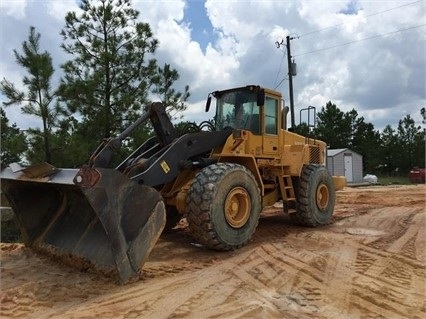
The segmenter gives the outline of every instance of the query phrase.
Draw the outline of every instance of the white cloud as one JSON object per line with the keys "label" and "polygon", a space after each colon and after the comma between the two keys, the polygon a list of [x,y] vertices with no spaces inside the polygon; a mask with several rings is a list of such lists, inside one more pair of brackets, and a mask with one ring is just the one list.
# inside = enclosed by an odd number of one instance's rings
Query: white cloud
{"label": "white cloud", "polygon": [[72,10],[77,12],[80,11],[75,2],[75,0],[64,0],[60,1],[56,0],[45,0],[45,4],[47,8],[47,12],[50,16],[56,20],[59,20],[62,24],[64,21],[64,19],[67,13],[68,12]]}
{"label": "white cloud", "polygon": [[25,18],[25,11],[27,4],[27,0],[4,0],[0,1],[0,9],[4,14],[8,16],[12,16],[15,18],[20,20]]}
{"label": "white cloud", "polygon": [[174,20],[181,21],[183,18],[185,3],[185,1],[181,0],[169,0],[165,1],[151,0],[133,0],[133,7],[139,11],[141,20],[148,23],[152,26],[155,26],[159,21],[168,20]]}

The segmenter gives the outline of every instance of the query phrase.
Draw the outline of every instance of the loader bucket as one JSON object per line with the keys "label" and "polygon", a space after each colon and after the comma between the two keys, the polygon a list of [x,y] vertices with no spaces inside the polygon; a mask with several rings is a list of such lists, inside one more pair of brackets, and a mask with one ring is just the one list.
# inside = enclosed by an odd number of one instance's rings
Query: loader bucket
{"label": "loader bucket", "polygon": [[138,276],[142,266],[164,228],[166,217],[165,207],[160,194],[153,188],[138,184],[116,170],[95,168],[69,169],[57,169],[47,164],[44,164],[17,172],[9,168],[3,169],[0,175],[2,192],[10,203],[20,227],[24,243],[33,249],[59,258],[66,263],[83,270],[96,270],[108,275],[118,275],[121,283]]}

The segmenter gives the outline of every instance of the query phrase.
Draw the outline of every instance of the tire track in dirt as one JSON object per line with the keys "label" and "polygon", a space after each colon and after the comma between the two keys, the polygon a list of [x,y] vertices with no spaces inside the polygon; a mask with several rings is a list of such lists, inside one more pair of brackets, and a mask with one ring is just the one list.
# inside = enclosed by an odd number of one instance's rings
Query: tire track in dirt
{"label": "tire track in dirt", "polygon": [[[420,229],[424,229],[423,219],[411,216],[410,209],[406,209],[406,214],[402,219],[401,228],[397,233],[387,237],[385,241],[390,248],[390,252],[377,249],[371,247],[368,255],[365,251],[364,246],[356,241],[346,241],[340,248],[339,257],[333,256],[333,252],[326,252],[310,260],[305,257],[309,255],[305,250],[301,257],[300,250],[292,257],[292,250],[285,247],[277,248],[278,243],[262,245],[262,247],[267,253],[263,258],[267,260],[266,256],[275,258],[279,264],[295,268],[297,272],[290,275],[294,277],[292,282],[286,290],[286,294],[295,294],[299,296],[299,302],[314,305],[316,300],[314,296],[321,295],[343,303],[342,308],[350,309],[348,304],[354,295],[367,300],[360,308],[365,308],[377,315],[386,312],[387,316],[400,317],[411,312],[415,317],[415,312],[411,311],[413,304],[418,309],[425,309],[422,300],[415,292],[422,291],[419,283],[425,283],[425,276],[424,272],[413,278],[410,274],[425,268],[423,264],[415,260],[410,260],[397,254],[412,238],[416,238]],[[294,289],[296,282],[305,280],[305,286],[301,285],[301,290]],[[333,281],[340,287],[338,294],[334,294]],[[306,275],[312,279],[301,278],[301,274]],[[336,237],[335,245],[340,245],[338,238]],[[369,300],[382,300],[378,304]],[[318,237],[313,234],[305,237]],[[387,294],[382,292],[383,290],[390,292]],[[323,273],[316,271],[323,269]],[[337,269],[344,269],[340,273]],[[275,251],[270,250],[275,246]],[[354,269],[348,271],[348,267]],[[322,238],[318,238],[319,243]]]}
{"label": "tire track in dirt", "polygon": [[[279,302],[280,296],[276,293],[276,289],[268,283],[276,279],[283,271],[274,265],[268,256],[265,260],[262,256],[262,246],[254,248],[249,252],[232,258],[229,260],[225,261],[226,269],[221,265],[210,267],[209,272],[216,271],[223,271],[230,276],[226,281],[218,281],[218,282],[206,287],[197,294],[191,297],[174,311],[171,317],[176,318],[192,318],[191,313],[197,314],[194,318],[214,317],[227,318],[258,318],[281,317],[283,306]],[[295,313],[293,317],[298,318],[299,314]],[[290,318],[288,311],[285,315]],[[202,306],[207,303],[209,307]]]}
{"label": "tire track in dirt", "polygon": [[355,289],[351,297],[352,299],[352,306],[355,307],[358,312],[362,314],[356,317],[361,318],[393,318],[397,319],[401,318],[420,319],[425,317],[417,313],[413,313],[410,308],[407,310],[397,310],[387,306],[387,304],[380,302],[380,299],[376,300],[372,299],[372,298],[380,296],[374,296],[365,293],[365,288]]}
{"label": "tire track in dirt", "polygon": [[216,313],[219,315],[221,314],[227,317],[235,317],[235,313],[239,315],[245,313],[243,304],[238,302],[236,296],[238,293],[238,289],[244,286],[240,281],[235,278],[231,277],[228,280],[215,283],[206,287],[196,294],[189,298],[182,304],[176,308],[172,315],[173,318],[190,318],[195,316],[190,314],[197,313],[197,318],[206,318],[212,315],[212,308],[216,309]]}
{"label": "tire track in dirt", "polygon": [[422,211],[424,212],[419,213],[419,223],[424,226],[419,229],[416,237],[414,240],[414,244],[413,242],[415,252],[413,255],[415,259],[423,262],[423,264],[426,264],[426,248],[425,250],[426,244],[426,208]]}
{"label": "tire track in dirt", "polygon": [[[321,294],[338,302],[330,313],[334,311],[339,311],[342,317],[350,317],[349,311],[352,300],[353,284],[357,279],[357,274],[355,271],[354,265],[356,260],[359,247],[358,243],[352,241],[347,239],[343,238],[341,243],[336,243],[345,248],[333,253],[333,258],[329,258],[328,261],[324,267],[324,275],[326,278],[324,288]],[[340,287],[337,291],[336,287]]]}
{"label": "tire track in dirt", "polygon": [[[275,302],[278,297],[265,282],[273,279],[280,274],[280,270],[272,267],[259,257],[260,247],[245,247],[246,252],[226,260],[220,264],[210,267],[209,272],[224,272],[230,276],[226,281],[220,281],[204,288],[198,293],[189,298],[170,315],[174,318],[203,318],[207,317],[230,318],[258,318],[281,317],[282,315]],[[252,271],[268,280],[263,280],[256,278],[256,275],[253,276]],[[198,314],[196,316],[190,315],[194,313]],[[295,314],[294,318],[300,317]]]}
{"label": "tire track in dirt", "polygon": [[[416,236],[421,226],[421,221],[422,217],[418,210],[414,210],[412,213],[402,220],[403,225],[401,226],[403,234],[389,246],[386,250],[389,252],[395,252],[399,253],[402,249],[407,243],[410,239]],[[415,258],[414,254],[411,258]]]}
{"label": "tire track in dirt", "polygon": [[[341,309],[347,309],[347,314],[355,308],[369,312],[374,316],[378,316],[384,313],[391,317],[401,317],[408,313],[416,317],[419,309],[425,309],[424,303],[416,292],[424,291],[425,275],[424,271],[414,278],[409,274],[418,272],[424,268],[424,263],[404,257],[398,254],[411,241],[418,240],[420,230],[425,230],[424,218],[410,207],[398,208],[401,214],[396,214],[395,218],[400,219],[399,228],[396,232],[392,230],[380,240],[376,240],[366,246],[355,240],[347,240],[340,244],[338,237],[327,239],[336,240],[333,245],[340,246],[338,256],[332,252],[324,252],[317,256],[310,256],[306,249],[311,239],[321,242],[322,238],[315,233],[304,234],[304,251],[298,250],[294,257],[288,246],[276,242],[262,245],[265,255],[257,250],[268,265],[274,264],[283,265],[289,276],[293,279],[285,283],[286,289],[279,292],[297,297],[288,297],[300,304],[313,306],[320,295],[324,296],[323,304],[332,299],[330,307],[331,312]],[[260,262],[253,261],[257,268],[251,269],[247,266],[243,267],[244,273],[240,270],[238,275],[261,289],[271,285],[270,281],[260,281],[261,276],[256,274],[255,269],[262,269]],[[355,304],[351,301],[353,296],[359,296],[359,304]],[[341,288],[335,294],[334,283]],[[388,246],[390,251],[383,251],[384,245]],[[384,211],[380,210],[374,213],[381,215]],[[317,251],[321,251],[320,247],[311,247]],[[377,248],[377,242],[381,242],[381,248]],[[284,274],[275,270],[277,276]],[[388,301],[387,294],[381,291],[389,291]],[[370,300],[383,300],[377,303]],[[387,215],[395,213],[388,210]],[[259,273],[266,274],[264,269]],[[326,312],[323,306],[321,313]],[[292,273],[288,270],[293,267]],[[412,310],[413,304],[416,311]],[[369,238],[367,232],[365,238]]]}
{"label": "tire track in dirt", "polygon": [[392,236],[394,240],[395,239],[392,243],[392,240],[388,238],[386,241],[389,246],[389,248],[385,250],[390,254],[386,257],[379,259],[372,265],[368,269],[364,274],[373,278],[383,275],[387,278],[393,279],[392,281],[396,284],[406,285],[410,283],[410,278],[408,273],[403,269],[410,265],[408,265],[399,258],[397,261],[394,257],[394,253],[400,253],[402,248],[411,238],[415,237],[419,228],[423,226],[419,224],[412,227],[408,230],[400,237]]}
{"label": "tire track in dirt", "polygon": [[[392,225],[383,236],[373,241],[366,241],[359,250],[355,265],[358,276],[357,281],[353,283],[353,295],[358,298],[358,302],[362,307],[364,312],[368,310],[377,314],[382,314],[387,317],[421,317],[418,310],[422,308],[423,315],[426,315],[425,310],[424,291],[425,279],[424,262],[411,258],[416,256],[410,253],[410,257],[402,254],[402,249],[419,236],[419,231],[425,228],[424,218],[421,211],[407,207],[388,208],[386,214],[392,214],[394,219]],[[383,213],[381,209],[374,212],[378,215]],[[386,224],[381,226],[386,229]],[[423,291],[423,295],[418,293]]]}
{"label": "tire track in dirt", "polygon": [[[341,285],[341,279],[346,276],[336,273],[336,267],[348,264],[347,260],[338,256],[335,251],[331,250],[325,251],[318,254],[306,252],[302,253],[298,250],[290,249],[274,244],[264,247],[266,255],[273,256],[288,273],[288,279],[284,286],[278,287],[279,294],[284,296],[295,304],[299,313],[320,313],[322,317],[327,317],[327,313],[334,313],[337,311],[343,314],[342,309],[345,305],[350,295],[351,285]],[[356,255],[356,250],[349,246],[351,252],[345,257]],[[333,281],[339,282],[340,289],[336,290]],[[347,281],[351,281],[350,276]]]}
{"label": "tire track in dirt", "polygon": [[[152,284],[152,280],[148,280],[134,284],[133,287],[119,287],[105,298],[104,296],[98,300],[94,299],[87,303],[83,303],[70,312],[65,312],[63,316],[71,318],[74,316],[79,317],[83,316],[104,318],[109,317],[114,317],[109,312],[112,307],[115,312],[126,314],[124,317],[148,317],[150,318],[167,317],[173,313],[175,309],[184,303],[191,297],[197,294],[203,289],[215,283],[229,280],[229,275],[225,273],[219,273],[203,270],[194,273],[182,275],[174,278],[170,277],[161,279]],[[160,293],[170,286],[173,286],[173,291],[168,290],[167,294]]]}
{"label": "tire track in dirt", "polygon": [[385,317],[394,318],[410,318],[416,316],[420,317],[419,311],[422,307],[422,301],[420,297],[412,298],[414,294],[408,294],[407,290],[382,284],[375,280],[367,279],[364,277],[360,277],[357,281],[353,283],[353,287],[351,299],[354,296],[359,298],[364,301],[356,303],[356,307],[360,306],[372,313],[376,315],[385,315]]}
{"label": "tire track in dirt", "polygon": [[393,217],[398,220],[392,224],[397,224],[397,227],[392,227],[398,229],[391,229],[394,231],[386,233],[388,235],[383,236],[372,242],[367,245],[376,248],[380,250],[388,250],[391,245],[395,244],[396,241],[403,241],[404,239],[403,235],[406,234],[408,229],[413,222],[412,220],[416,214],[410,210],[407,215],[400,216],[399,212],[402,210],[398,206],[397,208],[393,207],[394,208],[387,209],[387,213],[392,214],[396,217]]}
{"label": "tire track in dirt", "polygon": [[[267,254],[262,246],[221,263],[191,274],[181,276],[179,280],[172,278],[164,278],[161,283],[157,283],[155,287],[149,287],[151,279],[122,293],[121,288],[106,298],[102,296],[102,302],[91,301],[90,305],[82,304],[71,312],[65,312],[64,317],[81,317],[87,314],[100,317],[110,317],[109,309],[114,308],[114,312],[123,312],[127,314],[123,317],[142,317],[163,318],[167,317],[180,318],[190,318],[195,309],[199,319],[201,313],[209,317],[214,316],[230,318],[263,317],[280,316],[280,309],[285,309],[290,304],[296,305],[297,301],[291,298],[286,298],[276,293],[277,289],[275,278],[283,272],[283,268],[274,264],[275,260]],[[173,286],[175,292],[158,298],[165,286]],[[239,289],[243,287],[247,288],[243,294],[239,293]],[[203,309],[203,301],[208,301],[208,307]],[[213,310],[211,296],[219,296],[213,301],[214,307]],[[293,318],[301,317],[299,313],[294,313]],[[312,276],[308,270],[305,276]],[[297,266],[293,272],[297,273]],[[138,303],[138,307],[131,306]],[[319,311],[317,307],[312,311]],[[147,301],[138,302],[143,299]]]}
{"label": "tire track in dirt", "polygon": [[[189,273],[183,274],[176,278],[172,277],[161,278],[152,285],[153,280],[148,279],[141,283],[136,283],[132,287],[118,288],[108,296],[102,296],[99,301],[93,300],[87,303],[82,303],[71,311],[63,313],[66,318],[83,317],[87,315],[101,317],[110,317],[110,309],[113,308],[115,312],[125,313],[125,317],[167,318],[165,317],[184,318],[191,317],[190,313],[196,309],[198,318],[199,311],[219,316],[226,313],[228,317],[242,318],[249,312],[257,311],[263,312],[262,303],[256,302],[247,309],[247,302],[243,299],[239,300],[232,297],[238,289],[247,284],[233,274],[232,269],[237,267],[253,252],[245,252],[221,263],[204,269]],[[170,291],[169,287],[173,287],[173,293],[162,294],[161,291],[165,290]],[[216,296],[214,301],[216,310],[211,308],[212,303],[211,296]],[[208,309],[203,309],[203,300],[208,300]]]}
{"label": "tire track in dirt", "polygon": [[[423,215],[417,210],[407,209],[407,215],[399,217],[398,224],[398,230],[382,237],[366,245],[386,253],[385,256],[381,254],[383,258],[378,259],[369,267],[365,270],[364,274],[372,278],[381,278],[383,282],[390,282],[394,285],[403,287],[407,287],[413,284],[412,277],[413,272],[406,271],[408,267],[415,271],[422,268],[422,263],[416,260],[416,250],[413,244],[418,235],[419,231],[425,227]],[[380,255],[377,251],[373,251],[369,258],[373,259]],[[405,254],[402,254],[402,250],[408,246],[412,248],[409,250],[404,250]]]}
{"label": "tire track in dirt", "polygon": [[243,281],[239,276],[235,276],[234,271],[230,270],[231,278],[225,282],[219,282],[202,290],[201,292],[188,299],[185,303],[175,310],[171,317],[176,318],[210,318],[214,317],[221,318],[266,318],[280,316],[279,312],[270,300],[253,288],[252,283]]}

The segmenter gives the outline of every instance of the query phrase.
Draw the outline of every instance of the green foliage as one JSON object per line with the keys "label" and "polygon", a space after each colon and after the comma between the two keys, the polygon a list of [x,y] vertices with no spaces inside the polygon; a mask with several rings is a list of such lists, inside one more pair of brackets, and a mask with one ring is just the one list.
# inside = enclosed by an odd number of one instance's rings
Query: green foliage
{"label": "green foliage", "polygon": [[380,165],[380,148],[378,147],[380,144],[380,135],[379,131],[375,130],[373,124],[369,123],[366,123],[363,117],[358,117],[358,113],[354,109],[350,112],[350,116],[352,119],[352,125],[351,123],[352,133],[351,139],[348,147],[356,152],[363,155],[363,170],[366,172],[374,172],[377,166]]}
{"label": "green foliage", "polygon": [[[57,92],[51,89],[50,83],[54,70],[49,52],[40,53],[39,44],[40,36],[31,26],[28,40],[23,43],[21,54],[14,50],[17,63],[26,69],[29,75],[22,79],[27,91],[18,90],[16,85],[5,79],[1,83],[1,91],[8,99],[3,105],[22,104],[21,112],[42,118],[41,128],[29,128],[24,135],[14,126],[8,127],[6,116],[2,116],[3,135],[2,162],[6,163],[24,158],[31,164],[37,162],[46,161],[60,167],[72,167],[84,164],[103,139],[118,134],[123,131],[140,116],[145,105],[150,102],[148,98],[150,88],[154,86],[153,92],[159,95],[162,101],[168,106],[167,111],[175,117],[186,109],[185,102],[190,95],[188,86],[181,92],[174,90],[173,85],[179,78],[178,72],[167,64],[162,68],[157,68],[154,54],[159,42],[153,37],[149,24],[139,22],[139,12],[132,9],[130,0],[82,0],[80,3],[81,13],[69,12],[65,18],[65,25],[61,33],[64,40],[61,47],[73,57],[61,66],[64,74]],[[125,142],[117,157],[124,156],[152,135],[152,128],[148,125],[140,128]],[[18,141],[20,146],[26,148],[24,155],[17,146]]]}
{"label": "green foliage", "polygon": [[3,109],[4,108],[0,108],[1,131],[1,135],[0,139],[1,143],[1,153],[0,151],[2,165],[7,165],[14,162],[22,162],[24,152],[27,148],[24,135],[18,128],[15,123],[9,126],[9,121]]}
{"label": "green foliage", "polygon": [[158,94],[162,103],[167,107],[169,112],[173,112],[172,118],[181,118],[183,117],[178,115],[187,109],[185,103],[190,95],[189,90],[189,86],[185,86],[183,93],[177,91],[172,87],[174,82],[179,79],[179,75],[176,69],[171,69],[169,64],[165,64],[163,68],[158,67],[156,75],[152,78],[152,82],[154,86],[153,93]]}
{"label": "green foliage", "polygon": [[188,133],[199,132],[201,129],[199,125],[196,124],[198,123],[191,121],[182,121],[180,122],[175,124],[174,126],[179,134],[179,135],[183,135]]}
{"label": "green foliage", "polygon": [[51,162],[50,138],[52,131],[56,124],[58,118],[62,111],[58,104],[52,106],[55,96],[50,86],[51,80],[54,70],[50,54],[46,51],[42,53],[40,52],[39,43],[41,35],[35,31],[35,27],[30,27],[28,41],[24,41],[22,45],[22,55],[15,50],[14,51],[16,62],[26,70],[28,74],[24,77],[22,82],[27,91],[21,91],[11,82],[4,78],[0,83],[0,91],[7,97],[8,101],[2,103],[6,106],[10,106],[14,104],[22,105],[21,109],[22,113],[32,115],[41,119],[42,125],[42,129],[40,133],[42,137],[42,142],[38,147],[39,150],[43,150],[42,161]]}
{"label": "green foliage", "polygon": [[138,21],[139,12],[131,8],[130,0],[103,0],[99,2],[83,0],[80,5],[82,12],[79,16],[74,12],[69,12],[65,18],[66,24],[61,33],[64,41],[61,47],[75,58],[62,65],[64,76],[60,88],[61,97],[65,101],[72,112],[78,112],[82,118],[82,127],[78,128],[80,134],[85,137],[89,148],[98,143],[104,138],[114,135],[122,131],[136,119],[147,99],[148,90],[150,85],[149,80],[155,73],[156,67],[156,62],[152,55],[158,44],[158,40],[154,39],[149,25]]}
{"label": "green foliage", "polygon": [[[75,124],[70,141],[74,146],[73,158],[78,158],[78,162],[85,161],[104,138],[117,135],[123,131],[139,117],[145,105],[150,102],[148,96],[151,86],[155,86],[152,92],[158,94],[170,113],[175,112],[174,116],[186,109],[185,101],[190,97],[188,85],[182,93],[173,89],[173,83],[179,79],[179,73],[168,64],[161,68],[157,67],[154,54],[159,42],[153,37],[149,24],[138,22],[140,13],[132,8],[130,0],[107,0],[97,1],[83,0],[80,4],[83,13],[69,12],[65,19],[66,24],[61,33],[64,40],[61,48],[73,56],[73,60],[67,62],[61,66],[64,72],[59,91],[62,100],[65,101],[70,111],[79,115],[79,121]],[[147,126],[137,130],[124,144],[118,155],[137,147],[152,134],[151,128]]]}
{"label": "green foliage", "polygon": [[329,101],[325,107],[322,107],[321,111],[317,113],[317,126],[314,131],[316,136],[320,139],[326,142],[332,149],[345,148],[349,146],[352,133],[352,129],[351,125],[352,119],[353,114],[346,114],[340,110],[337,106]]}
{"label": "green foliage", "polygon": [[399,147],[398,138],[391,126],[387,125],[384,129],[381,134],[381,162],[380,167],[382,171],[386,172],[386,174],[390,176],[395,171],[402,156],[401,152]]}
{"label": "green foliage", "polygon": [[379,175],[378,178],[378,182],[382,185],[408,185],[412,184],[409,179],[407,174],[403,175],[405,176],[397,176],[383,175]]}
{"label": "green foliage", "polygon": [[409,114],[403,118],[405,119],[400,120],[398,126],[397,132],[398,136],[398,141],[400,146],[400,150],[404,155],[403,160],[399,163],[402,170],[407,171],[414,166],[425,167],[425,135],[423,131],[420,126],[416,127],[414,119],[413,120]]}
{"label": "green foliage", "polygon": [[142,125],[136,129],[126,141],[122,147],[122,149],[116,154],[114,163],[117,164],[119,163],[136,149],[144,142],[149,138],[153,136],[154,134],[153,130],[150,125]]}
{"label": "green foliage", "polygon": [[[373,124],[365,122],[364,117],[359,117],[357,111],[353,109],[351,111],[344,113],[334,104],[329,102],[317,114],[317,121],[318,125],[314,131],[316,137],[323,140],[332,148],[349,148],[363,156],[363,168],[365,172],[394,176],[396,175],[405,176],[411,167],[417,166],[425,168],[425,131],[420,126],[416,127],[413,119],[408,115],[403,119],[399,121],[397,132],[388,124],[381,133],[374,129]],[[298,127],[297,130],[307,136],[306,132],[307,128],[302,127]]]}
{"label": "green foliage", "polygon": [[310,129],[307,123],[303,122],[302,122],[294,128],[294,133],[296,133],[300,135],[308,137],[311,133]]}

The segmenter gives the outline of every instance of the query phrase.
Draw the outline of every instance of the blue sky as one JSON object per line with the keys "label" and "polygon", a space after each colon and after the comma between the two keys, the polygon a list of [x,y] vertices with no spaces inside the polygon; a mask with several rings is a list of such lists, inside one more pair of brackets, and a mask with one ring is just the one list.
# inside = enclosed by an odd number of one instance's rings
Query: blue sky
{"label": "blue sky", "polygon": [[191,0],[186,3],[184,11],[184,22],[190,25],[191,31],[191,36],[193,40],[199,43],[204,52],[208,43],[213,43],[218,39],[215,35],[213,27],[207,15],[207,13],[204,0]]}
{"label": "blue sky", "polygon": [[347,7],[340,11],[341,13],[349,15],[356,15],[358,12],[360,8],[358,6],[358,1],[354,0],[351,0],[347,5]]}
{"label": "blue sky", "polygon": [[[421,126],[420,108],[426,106],[426,46],[425,42],[426,24],[426,0],[338,0],[328,1],[306,0],[291,1],[277,0],[237,0],[233,1],[215,0],[132,0],[133,7],[140,12],[140,20],[149,23],[154,34],[160,43],[155,55],[160,66],[167,62],[180,73],[180,78],[174,89],[181,90],[189,84],[191,94],[184,119],[200,122],[211,118],[213,110],[208,114],[204,113],[205,100],[209,92],[236,86],[255,84],[277,89],[288,102],[288,84],[285,46],[277,49],[274,43],[292,34],[291,50],[298,67],[298,73],[294,80],[294,95],[297,123],[300,109],[311,105],[316,107],[318,112],[329,100],[344,112],[354,109],[378,130],[389,124],[396,129],[399,120],[409,114]],[[20,86],[24,72],[14,62],[13,49],[20,50],[22,42],[27,39],[29,27],[34,26],[41,35],[41,49],[51,52],[55,69],[55,81],[60,79],[60,64],[70,58],[60,48],[61,38],[59,33],[64,25],[65,13],[78,10],[75,0],[1,0],[0,5],[0,78],[6,78]],[[38,119],[21,115],[19,107],[10,107],[6,109],[9,120],[24,129],[41,125]]]}

